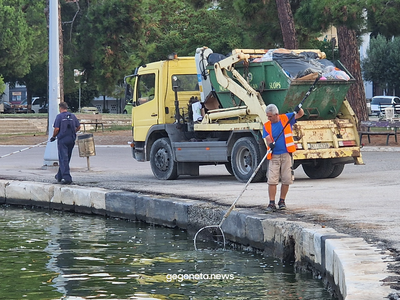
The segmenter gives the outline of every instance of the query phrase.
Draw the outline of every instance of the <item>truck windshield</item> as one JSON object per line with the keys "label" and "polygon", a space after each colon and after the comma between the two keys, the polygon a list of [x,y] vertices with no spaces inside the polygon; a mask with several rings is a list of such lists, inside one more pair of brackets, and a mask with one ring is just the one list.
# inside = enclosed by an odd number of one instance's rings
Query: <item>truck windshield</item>
{"label": "truck windshield", "polygon": [[[177,79],[178,89],[176,90],[181,91],[199,91],[197,76],[196,74],[184,74],[175,75],[175,74],[171,76],[171,81],[172,79],[173,81],[172,77],[174,77],[174,75]],[[172,90],[173,89],[173,85],[171,85]]]}

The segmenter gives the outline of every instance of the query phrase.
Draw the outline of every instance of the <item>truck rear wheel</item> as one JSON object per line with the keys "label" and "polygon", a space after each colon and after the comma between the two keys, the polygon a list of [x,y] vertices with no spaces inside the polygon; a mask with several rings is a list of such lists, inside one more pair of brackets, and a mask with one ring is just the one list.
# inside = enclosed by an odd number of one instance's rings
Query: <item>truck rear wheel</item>
{"label": "truck rear wheel", "polygon": [[[244,137],[237,140],[233,146],[231,158],[231,162],[233,173],[237,180],[241,182],[247,182],[250,178],[255,170],[262,159],[258,146],[256,142],[253,138],[248,137]],[[253,178],[252,182],[257,182],[265,180],[266,174],[260,168],[256,175]]]}
{"label": "truck rear wheel", "polygon": [[173,156],[172,148],[168,138],[162,138],[155,141],[152,146],[150,152],[150,163],[152,171],[154,175],[157,179],[166,180],[172,180],[178,178],[177,167],[177,163],[174,161]]}
{"label": "truck rear wheel", "polygon": [[334,168],[332,172],[328,177],[331,178],[335,178],[339,176],[342,172],[344,168],[345,165],[343,164],[337,164],[333,166],[335,167]]}
{"label": "truck rear wheel", "polygon": [[335,167],[329,159],[316,159],[313,163],[309,164],[303,164],[302,166],[305,173],[309,178],[314,179],[319,179],[328,178],[333,172]]}

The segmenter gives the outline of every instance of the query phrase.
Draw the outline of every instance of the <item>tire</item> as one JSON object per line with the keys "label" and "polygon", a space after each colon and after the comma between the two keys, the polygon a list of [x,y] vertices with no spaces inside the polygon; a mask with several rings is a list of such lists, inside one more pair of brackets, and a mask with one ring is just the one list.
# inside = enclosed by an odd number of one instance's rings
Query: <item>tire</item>
{"label": "tire", "polygon": [[326,159],[317,159],[319,160],[315,160],[315,162],[311,164],[303,164],[302,166],[305,173],[309,178],[314,179],[320,179],[327,178],[332,174],[334,170],[334,166],[330,160]]}
{"label": "tire", "polygon": [[177,163],[174,161],[172,148],[168,138],[160,138],[154,142],[151,148],[150,153],[150,163],[152,171],[154,175],[157,179],[164,180],[173,180],[178,178],[177,167]]}
{"label": "tire", "polygon": [[[231,159],[231,164],[234,175],[238,181],[243,182],[247,182],[253,174],[253,173],[262,159],[259,149],[258,145],[254,139],[250,137],[244,137],[237,140],[234,145],[232,150]],[[260,168],[257,173],[251,181],[254,182],[264,181],[266,175],[264,171]]]}
{"label": "tire", "polygon": [[226,162],[225,165],[226,170],[231,174],[229,175],[234,175],[231,162]]}
{"label": "tire", "polygon": [[329,178],[335,178],[339,176],[342,172],[344,168],[345,165],[343,164],[338,164],[334,165],[334,168],[332,172],[328,177]]}

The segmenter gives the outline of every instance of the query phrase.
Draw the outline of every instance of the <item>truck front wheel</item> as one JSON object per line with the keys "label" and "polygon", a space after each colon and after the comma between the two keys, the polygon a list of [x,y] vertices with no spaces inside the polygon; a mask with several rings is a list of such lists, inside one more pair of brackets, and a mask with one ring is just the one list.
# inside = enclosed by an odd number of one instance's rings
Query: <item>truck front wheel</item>
{"label": "truck front wheel", "polygon": [[173,156],[172,148],[169,142],[169,138],[162,138],[155,141],[152,146],[150,152],[150,163],[152,171],[154,175],[157,179],[166,180],[172,180],[178,178],[177,167],[177,163],[174,161]]}
{"label": "truck front wheel", "polygon": [[[258,146],[256,142],[253,138],[248,137],[244,137],[237,140],[234,145],[232,151],[231,160],[232,168],[234,175],[238,181],[243,182],[247,182],[250,178],[255,170],[262,159]],[[253,178],[252,182],[257,182],[265,180],[266,173],[260,168],[257,173]]]}

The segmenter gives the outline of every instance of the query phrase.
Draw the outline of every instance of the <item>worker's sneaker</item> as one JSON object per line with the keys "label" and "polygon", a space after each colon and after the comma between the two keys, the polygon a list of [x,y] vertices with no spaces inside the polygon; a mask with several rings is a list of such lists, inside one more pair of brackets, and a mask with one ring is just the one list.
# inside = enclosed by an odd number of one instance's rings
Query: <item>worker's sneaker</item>
{"label": "worker's sneaker", "polygon": [[61,182],[61,184],[63,184],[67,185],[72,184],[72,181],[68,181],[64,179],[62,179]]}
{"label": "worker's sneaker", "polygon": [[269,204],[266,209],[265,212],[266,213],[271,213],[276,211],[277,209],[275,204]]}
{"label": "worker's sneaker", "polygon": [[280,201],[279,203],[278,201],[278,206],[279,210],[286,210],[286,206],[284,201]]}

